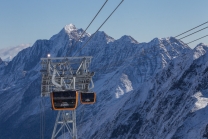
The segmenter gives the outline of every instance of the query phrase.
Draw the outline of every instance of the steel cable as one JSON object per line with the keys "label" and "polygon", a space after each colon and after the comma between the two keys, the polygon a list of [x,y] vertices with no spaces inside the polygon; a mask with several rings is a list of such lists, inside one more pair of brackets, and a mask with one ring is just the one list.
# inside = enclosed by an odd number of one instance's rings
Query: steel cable
{"label": "steel cable", "polygon": [[80,51],[76,52],[73,56],[73,57],[83,49],[93,37],[99,30],[106,22],[118,8],[123,2],[125,0],[122,0],[118,5],[113,11],[102,24],[96,31],[94,34],[92,34],[85,44],[80,48]]}
{"label": "steel cable", "polygon": [[206,35],[204,36],[199,38],[185,44],[189,44],[201,39],[207,37],[208,35]]}
{"label": "steel cable", "polygon": [[175,38],[180,36],[184,34],[197,28],[203,25],[208,23],[208,21],[195,27],[191,29],[180,34],[176,36],[175,37]]}
{"label": "steel cable", "polygon": [[208,26],[206,27],[192,33],[185,36],[179,39],[180,40],[192,35],[205,29],[208,28]]}

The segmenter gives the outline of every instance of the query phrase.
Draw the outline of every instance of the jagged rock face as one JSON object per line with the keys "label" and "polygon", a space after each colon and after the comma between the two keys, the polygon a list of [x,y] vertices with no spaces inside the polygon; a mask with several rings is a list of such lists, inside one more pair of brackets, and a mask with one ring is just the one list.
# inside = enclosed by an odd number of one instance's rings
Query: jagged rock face
{"label": "jagged rock face", "polygon": [[[40,125],[41,121],[40,112],[41,106],[40,87],[41,83],[40,64],[40,58],[46,57],[49,52],[52,57],[71,56],[93,56],[91,67],[91,71],[95,72],[94,80],[95,86],[94,90],[97,94],[97,102],[93,105],[79,105],[77,112],[77,118],[78,138],[87,139],[95,138],[106,139],[110,138],[115,139],[152,139],[201,139],[204,133],[205,128],[208,123],[207,115],[208,87],[207,83],[208,77],[208,64],[207,62],[208,56],[207,52],[208,48],[205,44],[200,44],[193,50],[179,40],[172,37],[161,39],[156,38],[148,43],[139,43],[130,36],[124,36],[117,40],[114,39],[103,32],[98,32],[88,44],[80,50],[91,34],[85,33],[77,44],[76,41],[81,35],[84,30],[78,28],[71,24],[66,26],[49,40],[39,40],[31,47],[23,50],[11,61],[0,68],[0,126],[0,138],[4,139],[9,138],[13,139],[40,138]],[[44,99],[45,107],[45,138],[50,138],[55,120],[56,112],[50,110],[50,103],[49,99]]]}

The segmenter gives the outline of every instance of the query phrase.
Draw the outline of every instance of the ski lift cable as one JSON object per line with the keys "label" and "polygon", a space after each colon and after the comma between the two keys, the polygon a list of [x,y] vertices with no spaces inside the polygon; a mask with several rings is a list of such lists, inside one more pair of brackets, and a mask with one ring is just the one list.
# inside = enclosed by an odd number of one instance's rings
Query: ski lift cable
{"label": "ski lift cable", "polygon": [[207,37],[208,35],[206,35],[204,36],[194,40],[187,43],[185,44],[189,44],[201,39]]}
{"label": "ski lift cable", "polygon": [[84,34],[84,32],[85,34],[87,30],[93,22],[98,15],[101,11],[108,1],[108,0],[105,1],[105,2],[97,13],[91,21],[90,23],[81,35],[75,43],[73,46],[72,44],[72,46],[68,52],[67,55],[71,52],[74,46],[76,46],[76,45],[82,37]]}
{"label": "ski lift cable", "polygon": [[195,29],[203,25],[208,23],[208,21],[195,27],[191,29],[180,34],[176,36],[175,37],[175,38],[180,36]]}
{"label": "ski lift cable", "polygon": [[122,0],[118,5],[113,11],[106,19],[96,31],[94,34],[92,34],[85,44],[81,47],[79,51],[74,54],[73,57],[83,49],[94,36],[100,29],[107,21],[113,14],[123,2],[125,0]]}
{"label": "ski lift cable", "polygon": [[185,36],[179,39],[180,40],[192,35],[203,30],[208,28],[208,26],[206,27],[192,33]]}

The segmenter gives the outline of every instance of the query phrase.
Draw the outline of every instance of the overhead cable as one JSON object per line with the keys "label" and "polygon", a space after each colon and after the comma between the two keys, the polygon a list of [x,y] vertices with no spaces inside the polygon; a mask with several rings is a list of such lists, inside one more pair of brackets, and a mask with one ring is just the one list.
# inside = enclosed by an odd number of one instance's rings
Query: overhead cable
{"label": "overhead cable", "polygon": [[[105,1],[105,2],[97,13],[91,21],[90,23],[81,35],[78,39],[74,45],[72,45],[71,49],[67,52],[71,52],[71,50],[72,50],[75,45],[76,47],[76,45],[84,34],[84,32],[85,34],[87,30],[95,19],[103,8],[106,4],[108,1],[108,0]],[[68,56],[68,53],[67,54]]]}
{"label": "overhead cable", "polygon": [[94,36],[99,30],[106,22],[118,8],[123,2],[125,0],[122,0],[118,5],[113,11],[106,19],[102,24],[96,31],[94,34],[92,34],[85,44],[79,49],[81,50],[77,52],[72,56],[74,56],[82,50]]}
{"label": "overhead cable", "polygon": [[175,37],[175,38],[180,36],[186,33],[199,27],[203,25],[208,23],[208,21],[195,27],[191,29],[180,34],[176,36]]}
{"label": "overhead cable", "polygon": [[185,44],[189,44],[196,41],[201,39],[207,37],[208,35],[206,35],[204,36],[199,38],[190,42],[189,42]]}
{"label": "overhead cable", "polygon": [[180,40],[192,35],[205,29],[208,28],[208,26],[206,27],[192,33],[181,38],[180,39]]}

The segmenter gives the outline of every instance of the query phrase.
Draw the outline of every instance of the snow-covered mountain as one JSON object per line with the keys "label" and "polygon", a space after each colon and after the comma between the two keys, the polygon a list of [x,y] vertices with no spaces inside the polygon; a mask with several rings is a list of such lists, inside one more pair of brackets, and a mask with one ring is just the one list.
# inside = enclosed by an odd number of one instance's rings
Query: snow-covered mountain
{"label": "snow-covered mountain", "polygon": [[78,138],[83,139],[202,139],[208,120],[208,109],[207,105],[208,101],[208,51],[208,46],[202,43],[192,49],[181,41],[172,37],[160,39],[156,38],[147,43],[139,43],[130,36],[124,36],[116,40],[101,31],[97,33],[91,41],[79,53],[79,50],[91,35],[86,32],[77,45],[71,48],[83,31],[83,29],[78,29],[72,24],[66,26],[49,40],[37,40],[34,45],[21,51],[8,63],[0,63],[0,138],[5,139],[9,138],[14,139],[37,139],[41,137],[40,129],[41,117],[40,115],[42,102],[45,104],[45,126],[44,134],[45,138],[50,138],[55,120],[57,112],[50,110],[50,99],[44,99],[41,102],[40,91],[41,79],[40,68],[40,58],[46,57],[49,52],[53,57],[71,56],[78,52],[78,56],[88,55],[93,56],[91,70],[95,72],[94,80],[95,86],[94,90],[97,94],[97,102],[93,105],[80,105],[77,109],[77,118]]}
{"label": "snow-covered mountain", "polygon": [[23,44],[13,47],[0,49],[0,56],[3,61],[7,61],[7,62],[12,60],[20,51],[32,45],[30,44]]}

